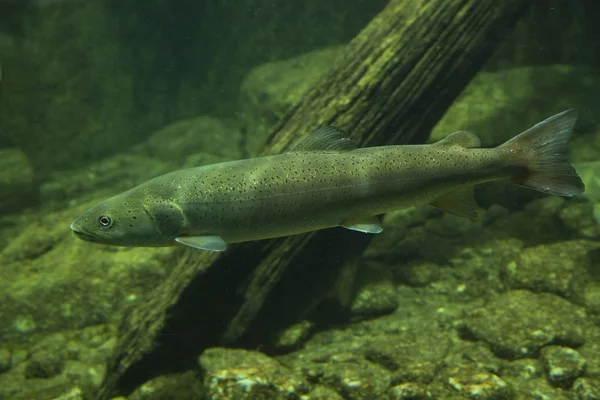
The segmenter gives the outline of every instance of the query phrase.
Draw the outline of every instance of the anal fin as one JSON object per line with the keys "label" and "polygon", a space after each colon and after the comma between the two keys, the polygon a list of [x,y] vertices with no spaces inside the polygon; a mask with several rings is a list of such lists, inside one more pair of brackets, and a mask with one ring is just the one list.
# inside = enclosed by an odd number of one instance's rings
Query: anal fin
{"label": "anal fin", "polygon": [[342,222],[341,226],[347,229],[353,230],[365,233],[376,234],[381,233],[383,230],[380,220],[375,216],[362,216],[350,218]]}
{"label": "anal fin", "polygon": [[178,243],[198,249],[203,250],[215,251],[220,252],[225,251],[227,246],[226,242],[219,236],[192,236],[188,237],[179,237],[175,239]]}
{"label": "anal fin", "polygon": [[474,199],[474,191],[472,186],[466,186],[457,189],[450,193],[434,200],[430,204],[439,209],[447,213],[464,218],[477,218],[479,209]]}

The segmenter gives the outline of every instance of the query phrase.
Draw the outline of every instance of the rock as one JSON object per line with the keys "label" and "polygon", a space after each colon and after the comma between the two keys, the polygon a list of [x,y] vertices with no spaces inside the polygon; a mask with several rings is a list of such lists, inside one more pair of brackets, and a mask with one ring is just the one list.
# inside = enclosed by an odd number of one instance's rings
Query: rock
{"label": "rock", "polygon": [[408,265],[404,268],[399,268],[397,273],[402,281],[412,286],[419,287],[425,286],[439,279],[440,273],[440,266],[433,263],[418,263],[416,264]]}
{"label": "rock", "polygon": [[80,388],[76,387],[74,387],[64,393],[63,393],[57,397],[56,397],[51,400],[85,400],[85,398],[84,394]]}
{"label": "rock", "polygon": [[593,400],[600,399],[600,381],[596,378],[597,379],[589,378],[579,378],[574,382],[572,391],[575,395],[577,400]]}
{"label": "rock", "polygon": [[[585,185],[585,191],[583,195],[587,201],[574,201],[569,203],[569,207],[565,207],[561,215],[565,225],[582,236],[590,238],[596,238],[600,237],[600,160],[594,155],[593,161],[572,163]],[[600,148],[600,131],[596,136],[599,143],[597,147]],[[584,146],[589,147],[589,143],[585,143]]]}
{"label": "rock", "polygon": [[251,156],[257,155],[263,145],[270,130],[286,111],[300,100],[305,91],[312,87],[329,67],[334,59],[342,53],[344,46],[334,46],[303,54],[294,58],[260,65],[249,72],[244,79],[241,86],[241,98],[240,102],[243,106],[242,119],[245,125],[247,150]]}
{"label": "rock", "polygon": [[[566,228],[573,232],[577,232],[577,236],[585,238],[592,239],[600,237],[600,202],[582,201],[571,201],[561,210],[559,216]],[[588,187],[586,183],[586,193],[588,189]]]}
{"label": "rock", "polygon": [[586,310],[591,318],[593,319],[596,324],[600,325],[600,283],[595,281],[588,282],[590,283],[585,287],[584,300]]}
{"label": "rock", "polygon": [[515,359],[524,357],[534,354],[545,345],[557,343],[576,347],[581,345],[584,341],[582,330],[585,325],[585,316],[581,308],[555,295],[547,293],[536,294],[523,290],[514,290],[499,296],[487,305],[473,311],[468,319],[462,322],[461,327],[467,335],[487,343],[497,356],[510,359]]}
{"label": "rock", "polygon": [[333,355],[325,362],[312,362],[312,360],[305,360],[299,359],[293,366],[294,370],[301,372],[305,375],[306,379],[312,382],[317,382],[332,388],[341,395],[344,399],[356,400],[381,398],[385,396],[390,386],[390,374],[383,368],[367,361],[363,358],[352,353],[347,352]]}
{"label": "rock", "polygon": [[238,349],[210,348],[203,352],[198,359],[208,397],[214,400],[235,398],[240,399],[250,399],[263,400],[276,398],[299,399],[310,391],[310,386],[301,376],[289,370],[273,359],[259,352]]}
{"label": "rock", "polygon": [[398,315],[394,314],[353,324],[341,329],[330,329],[316,333],[299,349],[291,353],[277,357],[279,361],[293,370],[304,375],[309,382],[317,382],[334,389],[345,398],[355,399],[386,398],[389,394],[391,387],[409,383],[416,383],[423,387],[433,380],[437,372],[442,366],[450,345],[447,333],[440,329],[436,323],[432,323],[432,317],[428,312],[407,311],[407,314]]}
{"label": "rock", "polygon": [[[510,189],[509,193],[502,195],[496,194],[493,201],[513,211],[494,220],[489,228],[494,230],[496,236],[521,240],[527,246],[531,246],[559,241],[572,239],[574,233],[567,230],[561,220],[560,214],[566,203],[564,198],[556,196],[540,196],[539,192],[522,188],[514,185],[501,184],[491,185],[487,187]],[[518,204],[518,208],[514,207]]]}
{"label": "rock", "polygon": [[35,355],[29,360],[25,369],[25,376],[27,379],[38,378],[51,378],[60,374],[61,374],[64,368],[64,357],[60,354],[43,353]]}
{"label": "rock", "polygon": [[117,320],[123,308],[150,291],[165,277],[170,257],[175,253],[176,248],[116,248],[83,242],[72,235],[69,230],[69,223],[94,201],[73,209],[30,216],[25,228],[0,252],[0,262],[3,266],[3,278],[0,282],[0,301],[2,305],[0,316],[0,339],[4,342],[26,342],[31,335],[85,327]]}
{"label": "rock", "polygon": [[63,375],[72,381],[76,382],[80,385],[83,385],[87,388],[99,389],[105,374],[105,369],[103,365],[93,365],[87,364],[78,360],[66,360],[63,371]]}
{"label": "rock", "polygon": [[316,385],[315,389],[308,394],[307,399],[314,400],[343,400],[344,398],[338,393],[334,390],[322,385]]}
{"label": "rock", "polygon": [[427,388],[417,383],[406,383],[394,386],[390,391],[389,396],[390,400],[423,400],[432,398],[430,393]]}
{"label": "rock", "polygon": [[392,272],[388,268],[369,265],[365,265],[358,269],[354,284],[358,286],[356,290],[354,298],[350,306],[350,310],[353,320],[361,319],[389,313],[394,311],[398,305],[395,285]]}
{"label": "rock", "polygon": [[585,333],[585,344],[578,348],[577,349],[578,352],[586,361],[585,375],[589,377],[595,377],[600,376],[600,327],[596,321],[592,321],[596,324],[586,328]]}
{"label": "rock", "polygon": [[127,400],[151,400],[174,399],[183,399],[202,398],[202,387],[201,382],[197,377],[196,371],[187,371],[189,372],[171,374],[167,375],[159,376],[141,385],[127,397]]}
{"label": "rock", "polygon": [[343,336],[339,338],[342,346],[350,347],[351,342],[367,360],[378,364],[393,372],[393,384],[412,382],[429,383],[443,363],[443,359],[451,345],[447,334],[433,322],[431,314],[425,313],[410,317],[412,311],[407,311],[407,315],[400,316],[394,315],[379,318],[353,330],[354,338],[343,339]]}
{"label": "rock", "polygon": [[199,153],[209,154],[217,157],[222,160],[237,159],[242,158],[242,135],[238,127],[232,123],[208,116],[200,116],[195,118],[178,121],[168,125],[154,133],[142,144],[135,147],[133,151],[145,152],[152,157],[157,157],[166,161],[182,162],[188,156]]}
{"label": "rock", "polygon": [[91,392],[98,388],[104,377],[105,364],[111,351],[105,347],[116,330],[105,326],[95,326],[80,330],[36,336],[35,346],[28,348],[27,343],[19,346],[28,349],[15,351],[13,355],[12,368],[6,372],[0,375],[0,399],[54,399],[60,396],[67,396],[76,389],[83,393],[83,398],[91,398]]}
{"label": "rock", "polygon": [[537,378],[523,380],[515,379],[505,379],[512,384],[518,399],[547,400],[572,400],[573,398],[569,392],[560,388],[556,388],[550,385],[544,377],[535,377]]}
{"label": "rock", "polygon": [[81,197],[88,201],[91,192],[98,201],[128,189],[160,175],[180,169],[194,167],[243,158],[240,130],[232,123],[205,116],[183,120],[167,126],[151,135],[149,139],[135,146],[126,152],[114,154],[101,160],[92,162],[84,169],[77,169],[50,173],[45,181],[40,184],[40,201],[45,207],[62,208],[70,206]]}
{"label": "rock", "polygon": [[528,289],[534,292],[550,292],[579,303],[583,303],[585,288],[589,279],[587,271],[590,264],[588,253],[600,248],[600,243],[582,240],[571,240],[545,245],[541,245],[524,249],[520,255],[513,261],[508,262],[503,269],[503,280],[508,287],[515,289]]}
{"label": "rock", "polygon": [[281,351],[288,351],[298,347],[310,334],[314,327],[314,323],[308,320],[304,320],[290,326],[278,333],[274,341],[274,346]]}
{"label": "rock", "polygon": [[518,255],[524,245],[522,241],[512,238],[504,238],[503,232],[495,230],[495,233],[484,241],[473,239],[474,247],[459,246],[449,254],[447,262],[450,266],[440,270],[440,279],[430,284],[430,287],[439,293],[449,294],[453,300],[461,301],[474,300],[485,296],[491,291],[500,291],[505,289],[499,277],[500,267]]}
{"label": "rock", "polygon": [[569,389],[575,380],[583,375],[586,365],[586,360],[576,351],[570,348],[558,346],[547,346],[542,349],[541,355],[547,375],[548,381],[554,386]]}
{"label": "rock", "polygon": [[45,208],[58,209],[64,209],[71,206],[75,203],[81,202],[80,197],[84,197],[84,201],[94,198],[96,202],[129,189],[138,184],[155,177],[179,168],[181,164],[171,163],[146,156],[132,153],[119,153],[99,161],[91,163],[84,169],[77,169],[50,173],[46,181],[40,184],[40,201]]}
{"label": "rock", "polygon": [[513,390],[510,385],[498,376],[483,370],[459,366],[461,367],[452,367],[445,372],[447,384],[457,392],[461,394],[464,398],[470,398],[495,400],[512,399],[514,396]]}
{"label": "rock", "polygon": [[27,157],[21,150],[15,149],[0,149],[0,215],[19,211],[28,206],[36,204],[38,200],[38,194],[34,179],[34,173]]}
{"label": "rock", "polygon": [[[445,359],[446,365],[461,365],[480,370],[484,370],[502,377],[503,379],[507,375],[507,371],[510,371],[508,366],[509,362],[496,357],[486,344],[481,342],[462,341],[454,343]],[[540,364],[540,370],[542,369]]]}
{"label": "rock", "polygon": [[580,111],[578,129],[582,130],[595,128],[595,117],[592,110],[600,108],[600,97],[593,88],[600,86],[600,75],[592,69],[566,65],[546,65],[502,69],[494,72],[487,71],[479,72],[434,128],[429,139],[435,141],[457,130],[469,130],[481,137],[484,147],[497,145],[556,113],[573,107]]}
{"label": "rock", "polygon": [[[63,212],[49,213],[38,218],[32,218],[28,221],[23,221],[24,223],[17,235],[12,240],[0,253],[1,260],[5,264],[12,262],[23,262],[36,259],[50,251],[67,237],[69,236],[69,221],[73,211],[61,211]],[[6,278],[10,279],[9,273]]]}
{"label": "rock", "polygon": [[538,378],[544,376],[544,367],[542,363],[539,359],[527,358],[519,359],[508,362],[503,373],[504,378],[522,382]]}
{"label": "rock", "polygon": [[5,372],[9,370],[11,368],[12,364],[12,353],[6,348],[0,348],[0,374]]}

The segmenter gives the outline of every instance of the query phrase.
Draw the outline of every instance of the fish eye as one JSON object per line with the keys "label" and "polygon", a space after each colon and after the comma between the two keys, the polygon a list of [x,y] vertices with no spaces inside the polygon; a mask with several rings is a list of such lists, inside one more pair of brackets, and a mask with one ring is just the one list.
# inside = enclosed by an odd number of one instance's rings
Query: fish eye
{"label": "fish eye", "polygon": [[101,226],[106,227],[110,227],[112,224],[112,220],[110,217],[103,215],[98,218],[98,222]]}

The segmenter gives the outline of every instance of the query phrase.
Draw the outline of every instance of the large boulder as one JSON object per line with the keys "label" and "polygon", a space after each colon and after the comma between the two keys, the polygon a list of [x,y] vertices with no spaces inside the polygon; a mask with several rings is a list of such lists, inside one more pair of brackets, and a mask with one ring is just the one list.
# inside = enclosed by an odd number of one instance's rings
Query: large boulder
{"label": "large boulder", "polygon": [[12,212],[18,211],[37,202],[37,189],[35,183],[33,170],[29,161],[23,152],[17,149],[0,149],[0,215]]}
{"label": "large boulder", "polygon": [[600,75],[596,70],[566,65],[538,66],[510,68],[497,71],[485,71],[478,73],[431,132],[430,141],[436,141],[455,131],[462,130],[469,130],[481,137],[484,146],[496,146],[554,114],[567,109],[574,108],[579,110],[578,132],[595,131],[597,123],[595,111],[600,107],[600,96],[596,88],[600,85]]}
{"label": "large boulder", "polygon": [[302,96],[321,76],[329,67],[335,58],[340,55],[343,50],[343,46],[335,46],[313,51],[290,59],[260,65],[249,72],[242,83],[241,90],[242,117],[246,132],[246,145],[249,153],[254,156],[260,151],[270,130],[286,111],[300,100]]}

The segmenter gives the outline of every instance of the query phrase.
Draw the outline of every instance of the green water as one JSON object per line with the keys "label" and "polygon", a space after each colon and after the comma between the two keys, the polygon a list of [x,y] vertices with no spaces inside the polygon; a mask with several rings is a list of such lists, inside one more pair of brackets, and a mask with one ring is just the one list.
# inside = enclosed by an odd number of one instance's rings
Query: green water
{"label": "green water", "polygon": [[[433,105],[448,89],[461,93],[438,114],[425,106],[410,109],[431,122],[430,142],[464,128],[480,136],[485,147],[495,146],[545,118],[572,107],[580,113],[568,153],[589,189],[581,198],[564,199],[501,183],[477,186],[476,199],[483,211],[477,220],[458,219],[426,205],[392,213],[383,218],[384,233],[372,237],[336,229],[317,234],[286,253],[279,240],[241,245],[204,270],[205,257],[176,248],[117,248],[79,241],[69,232],[69,223],[89,206],[151,178],[176,169],[256,156],[264,150],[288,114],[343,57],[357,50],[352,41],[389,3],[385,1],[181,0],[177,1],[77,0],[0,0],[0,399],[93,399],[101,389],[128,399],[465,399],[600,399],[600,245],[598,177],[600,154],[600,5],[593,0],[534,2],[520,14],[515,28],[507,22],[489,39],[489,56],[466,85],[450,79],[427,93]],[[257,277],[260,265],[274,248],[282,252],[269,255],[283,264],[294,259],[280,276]],[[411,22],[409,17],[385,25],[391,35]],[[409,15],[425,15],[432,10],[415,1]],[[116,368],[128,342],[132,361]],[[427,32],[420,32],[409,45],[418,48]],[[442,11],[450,0],[431,0]],[[389,54],[408,54],[408,50],[391,48]],[[380,101],[374,84],[372,102]],[[341,79],[338,85],[361,86]],[[464,68],[481,60],[465,60]],[[235,322],[242,331],[227,330]],[[141,336],[151,342],[127,340]]]}

